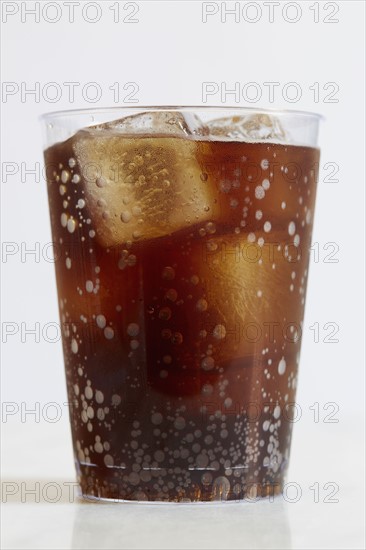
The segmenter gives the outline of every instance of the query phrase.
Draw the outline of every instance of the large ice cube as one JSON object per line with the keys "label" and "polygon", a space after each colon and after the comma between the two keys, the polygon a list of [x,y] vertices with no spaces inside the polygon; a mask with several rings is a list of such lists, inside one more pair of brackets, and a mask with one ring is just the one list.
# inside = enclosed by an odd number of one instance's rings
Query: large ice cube
{"label": "large ice cube", "polygon": [[254,114],[239,116],[227,117],[213,120],[207,123],[210,135],[219,137],[221,139],[229,139],[239,141],[249,141],[253,142],[264,141],[278,142],[282,143],[286,141],[286,134],[280,123],[279,119],[274,116],[261,113],[263,114]]}
{"label": "large ice cube", "polygon": [[82,130],[72,138],[76,177],[81,179],[80,185],[84,187],[86,203],[99,243],[108,247],[130,241],[160,237],[195,223],[207,220],[214,216],[217,202],[213,191],[214,186],[200,164],[198,152],[201,143],[193,138],[208,132],[194,114],[166,111],[162,112],[143,113]]}
{"label": "large ice cube", "polygon": [[198,152],[199,142],[175,137],[145,137],[131,138],[104,133],[97,136],[82,131],[74,138],[74,155],[82,172],[87,205],[99,242],[105,246],[113,246],[128,241],[154,238],[165,235],[185,227],[215,217],[216,203],[214,186],[198,161]]}
{"label": "large ice cube", "polygon": [[[261,365],[264,352],[265,363],[277,365],[284,354],[295,356],[299,346],[295,331],[299,331],[304,307],[295,296],[304,290],[304,257],[295,258],[294,246],[286,234],[269,233],[217,235],[210,223],[208,228],[211,234],[197,240],[197,233],[191,239],[172,237],[156,244],[159,249],[159,256],[154,246],[144,249],[142,260],[142,271],[149,273],[144,282],[144,293],[149,312],[145,323],[146,343],[149,356],[148,378],[152,386],[168,391],[199,393],[205,383],[214,383],[221,369],[242,372],[244,366]],[[283,333],[289,334],[285,343]]]}
{"label": "large ice cube", "polygon": [[209,133],[208,129],[194,113],[187,112],[183,113],[178,111],[151,111],[133,115],[89,128],[90,131],[101,131],[105,130],[124,135],[149,134],[172,135],[185,136],[194,135],[203,136]]}
{"label": "large ice cube", "polygon": [[[201,142],[200,159],[216,186],[220,211],[218,219],[225,223],[229,220],[232,227],[249,232],[266,231],[270,224],[271,230],[287,231],[290,224],[296,223],[296,235],[299,229],[309,225],[314,208],[317,166],[319,154],[309,147],[293,146],[277,143],[258,143],[243,141],[221,141],[221,137],[216,141]],[[306,246],[302,240],[301,246]]]}

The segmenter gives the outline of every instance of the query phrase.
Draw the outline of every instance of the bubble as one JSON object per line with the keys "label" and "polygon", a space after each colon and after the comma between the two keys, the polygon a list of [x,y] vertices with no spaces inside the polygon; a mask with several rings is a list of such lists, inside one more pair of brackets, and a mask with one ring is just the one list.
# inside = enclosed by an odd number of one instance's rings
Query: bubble
{"label": "bubble", "polygon": [[68,257],[65,262],[66,263],[66,267],[67,269],[71,269],[71,259]]}
{"label": "bubble", "polygon": [[162,423],[163,419],[163,417],[161,413],[155,412],[157,413],[153,413],[151,417],[151,422],[155,425],[160,425]]}
{"label": "bubble", "polygon": [[211,445],[213,442],[213,436],[211,435],[207,435],[206,437],[205,435],[204,441],[206,445]]}
{"label": "bubble", "polygon": [[97,314],[96,321],[97,325],[100,329],[104,329],[106,325],[106,319],[104,315],[100,314],[98,316]]}
{"label": "bubble", "polygon": [[112,400],[112,405],[117,406],[119,406],[120,405],[122,400],[121,399],[120,395],[116,394],[115,393],[112,397],[111,402]]}
{"label": "bubble", "polygon": [[262,187],[265,189],[263,190],[268,190],[270,187],[270,181],[268,179],[264,179],[262,182]]}
{"label": "bubble", "polygon": [[154,459],[158,462],[163,462],[165,455],[163,451],[159,450],[157,450],[154,454]]}
{"label": "bubble", "polygon": [[98,404],[99,404],[103,403],[104,399],[104,397],[103,393],[99,390],[98,389],[95,393],[95,399]]}
{"label": "bubble", "polygon": [[99,439],[94,445],[94,450],[98,453],[102,453],[104,449],[103,450],[103,446],[100,441],[100,437]]}
{"label": "bubble", "polygon": [[267,159],[263,159],[263,161],[262,159],[260,165],[262,169],[263,170],[267,170],[269,167],[269,161]]}
{"label": "bubble", "polygon": [[174,289],[170,289],[166,292],[165,296],[167,299],[173,302],[175,302],[177,300],[178,294],[176,290]]}
{"label": "bubble", "polygon": [[208,384],[204,384],[202,388],[201,393],[206,396],[212,395],[214,389],[212,385]]}
{"label": "bubble", "polygon": [[61,175],[61,179],[62,183],[67,183],[70,177],[70,173],[68,171],[64,170],[62,170]]}
{"label": "bubble", "polygon": [[179,430],[181,430],[185,428],[186,422],[184,418],[180,416],[181,417],[177,417],[174,422],[174,427]]}
{"label": "bubble", "polygon": [[268,221],[267,220],[264,224],[263,228],[266,233],[270,232],[271,230],[271,223]]}
{"label": "bubble", "polygon": [[268,430],[270,426],[270,422],[267,420],[266,419],[263,423],[262,427],[263,429],[263,431],[268,431]]}
{"label": "bubble", "polygon": [[197,466],[200,468],[205,468],[208,464],[209,460],[207,455],[205,454],[199,454],[196,459]]}
{"label": "bubble", "polygon": [[134,350],[138,349],[139,345],[139,341],[135,339],[131,340],[130,345],[130,347],[133,351]]}
{"label": "bubble", "polygon": [[110,327],[106,327],[104,330],[104,334],[105,338],[109,340],[113,339],[114,335],[114,330]]}
{"label": "bubble", "polygon": [[73,184],[74,182],[75,184],[79,183],[81,178],[80,177],[78,174],[74,174],[71,180]]}
{"label": "bubble", "polygon": [[81,209],[85,207],[85,203],[86,204],[84,199],[79,199],[77,205],[78,208]]}
{"label": "bubble", "polygon": [[106,184],[106,180],[102,177],[100,177],[96,179],[96,183],[97,187],[101,188],[105,186]]}
{"label": "bubble", "polygon": [[260,185],[258,185],[255,189],[255,197],[259,200],[263,199],[265,195],[265,189]]}
{"label": "bubble", "polygon": [[129,483],[132,485],[138,485],[140,482],[140,477],[138,473],[136,472],[131,472],[128,477]]}
{"label": "bubble", "polygon": [[61,216],[61,221],[60,219],[62,227],[66,227],[67,226],[68,218],[67,214],[66,213],[62,213]]}
{"label": "bubble", "polygon": [[292,221],[291,221],[288,226],[288,232],[290,236],[293,236],[295,234],[296,228],[295,223]]}
{"label": "bubble", "polygon": [[258,221],[259,220],[262,218],[263,214],[261,210],[257,210],[255,213],[255,217]]}
{"label": "bubble", "polygon": [[220,325],[216,325],[213,331],[213,335],[216,339],[221,340],[225,338],[226,334],[226,329],[224,325],[218,324]]}
{"label": "bubble", "polygon": [[286,362],[284,358],[285,357],[282,357],[278,365],[278,372],[281,376],[282,375],[285,373],[286,369]]}
{"label": "bubble", "polygon": [[255,234],[252,232],[250,232],[247,237],[248,242],[252,242],[251,243],[255,242],[256,238]]}
{"label": "bubble", "polygon": [[183,340],[183,335],[179,332],[175,332],[172,337],[171,340],[173,344],[178,345],[182,344]]}
{"label": "bubble", "polygon": [[76,227],[76,222],[73,218],[69,218],[67,222],[67,228],[70,233],[73,233],[75,231]]}
{"label": "bubble", "polygon": [[75,355],[78,351],[78,344],[76,340],[74,339],[72,339],[71,346],[71,350]]}
{"label": "bubble", "polygon": [[207,356],[202,360],[201,365],[201,367],[206,371],[212,370],[214,367],[214,361],[212,357],[211,356]]}
{"label": "bubble", "polygon": [[140,328],[139,330],[139,325],[135,323],[130,323],[127,328],[127,334],[132,337],[136,336],[139,334]]}
{"label": "bubble", "polygon": [[170,319],[171,317],[171,309],[168,307],[164,307],[160,309],[159,314],[159,318],[166,321]]}
{"label": "bubble", "polygon": [[196,308],[197,310],[202,312],[207,310],[208,306],[208,304],[206,300],[202,298],[198,300],[196,304]]}
{"label": "bubble", "polygon": [[224,402],[225,407],[228,408],[233,404],[233,402],[231,398],[229,397],[227,397]]}
{"label": "bubble", "polygon": [[97,413],[97,418],[101,421],[103,421],[105,417],[105,414],[103,409],[102,408],[98,408]]}
{"label": "bubble", "polygon": [[62,185],[60,185],[59,188],[59,192],[62,197],[66,192],[67,190],[66,186]]}
{"label": "bubble", "polygon": [[175,277],[175,272],[173,268],[169,266],[166,266],[162,271],[162,278],[166,280],[173,280]]}
{"label": "bubble", "polygon": [[112,467],[114,465],[114,461],[112,456],[108,454],[104,456],[104,462],[107,467]]}
{"label": "bubble", "polygon": [[201,449],[201,445],[198,443],[194,443],[192,446],[192,451],[196,454],[198,454],[199,453]]}
{"label": "bubble", "polygon": [[122,222],[127,223],[131,220],[132,216],[130,212],[128,211],[123,211],[120,216],[122,221]]}
{"label": "bubble", "polygon": [[92,399],[93,395],[93,391],[91,387],[90,386],[89,384],[87,387],[86,385],[84,392],[86,399]]}
{"label": "bubble", "polygon": [[279,418],[281,414],[281,410],[279,405],[276,405],[275,410],[274,408],[273,415],[275,419],[278,419]]}
{"label": "bubble", "polygon": [[214,240],[210,240],[206,242],[206,246],[207,250],[211,251],[212,252],[216,251],[218,249],[218,245]]}
{"label": "bubble", "polygon": [[91,293],[93,290],[94,286],[92,281],[91,280],[87,280],[89,281],[86,281],[85,287],[87,292]]}
{"label": "bubble", "polygon": [[281,204],[281,209],[284,209],[282,210],[286,209],[286,203],[284,200]]}
{"label": "bubble", "polygon": [[206,229],[207,233],[212,234],[214,234],[216,231],[216,225],[212,222],[207,222],[205,228],[206,226]]}

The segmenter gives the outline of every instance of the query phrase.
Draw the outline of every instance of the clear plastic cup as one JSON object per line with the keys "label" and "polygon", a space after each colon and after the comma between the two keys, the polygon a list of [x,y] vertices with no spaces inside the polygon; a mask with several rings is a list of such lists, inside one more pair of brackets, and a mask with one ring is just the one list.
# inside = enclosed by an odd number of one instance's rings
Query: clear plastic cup
{"label": "clear plastic cup", "polygon": [[280,493],[288,466],[319,159],[317,144],[319,116],[311,113],[204,107],[136,107],[69,111],[42,116],[45,138],[45,157],[52,232],[57,251],[56,272],[75,463],[82,494],[100,499],[177,502],[239,500]]}

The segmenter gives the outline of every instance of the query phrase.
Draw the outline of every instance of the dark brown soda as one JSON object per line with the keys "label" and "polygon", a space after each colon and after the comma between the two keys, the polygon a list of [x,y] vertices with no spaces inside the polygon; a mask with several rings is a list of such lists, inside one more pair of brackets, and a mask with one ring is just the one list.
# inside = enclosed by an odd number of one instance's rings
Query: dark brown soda
{"label": "dark brown soda", "polygon": [[[121,220],[113,218],[113,232],[108,225],[113,206],[87,190],[98,183],[84,173],[87,156],[80,153],[80,134],[53,146],[45,152],[52,230],[56,256],[56,271],[75,459],[82,494],[99,498],[162,501],[206,501],[250,498],[281,492],[288,463],[296,387],[319,156],[318,149],[278,144],[191,140],[183,138],[106,136],[100,154],[122,163],[122,176],[135,194],[136,180],[144,184],[141,193],[155,193],[154,185],[167,185],[153,203],[145,202],[152,211],[150,216],[140,212],[142,233],[127,234],[129,215],[121,213]],[[164,220],[164,210],[169,221],[176,215],[173,193],[187,192],[171,186],[177,171],[185,168],[168,152],[185,147],[200,176],[192,182],[192,192],[207,198],[208,210],[173,224],[172,232]],[[126,175],[126,167],[137,174],[135,181]],[[99,200],[104,215],[95,209]]]}

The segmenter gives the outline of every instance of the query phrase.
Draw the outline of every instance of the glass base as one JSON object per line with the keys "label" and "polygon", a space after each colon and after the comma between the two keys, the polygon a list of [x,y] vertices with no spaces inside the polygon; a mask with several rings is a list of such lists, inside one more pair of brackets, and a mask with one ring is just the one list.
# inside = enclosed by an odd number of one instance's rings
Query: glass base
{"label": "glass base", "polygon": [[189,481],[183,481],[188,477],[186,472],[176,472],[173,477],[174,470],[161,468],[153,470],[142,470],[138,472],[122,470],[112,472],[98,466],[78,464],[78,470],[79,474],[78,479],[80,486],[82,498],[87,501],[126,502],[133,501],[147,503],[200,503],[254,501],[265,498],[271,499],[277,495],[281,494],[284,482],[284,472],[278,472],[274,480],[268,480],[268,470],[264,472],[262,477],[256,479],[239,470],[224,471],[225,475],[218,471],[213,472],[208,470],[189,470]]}

